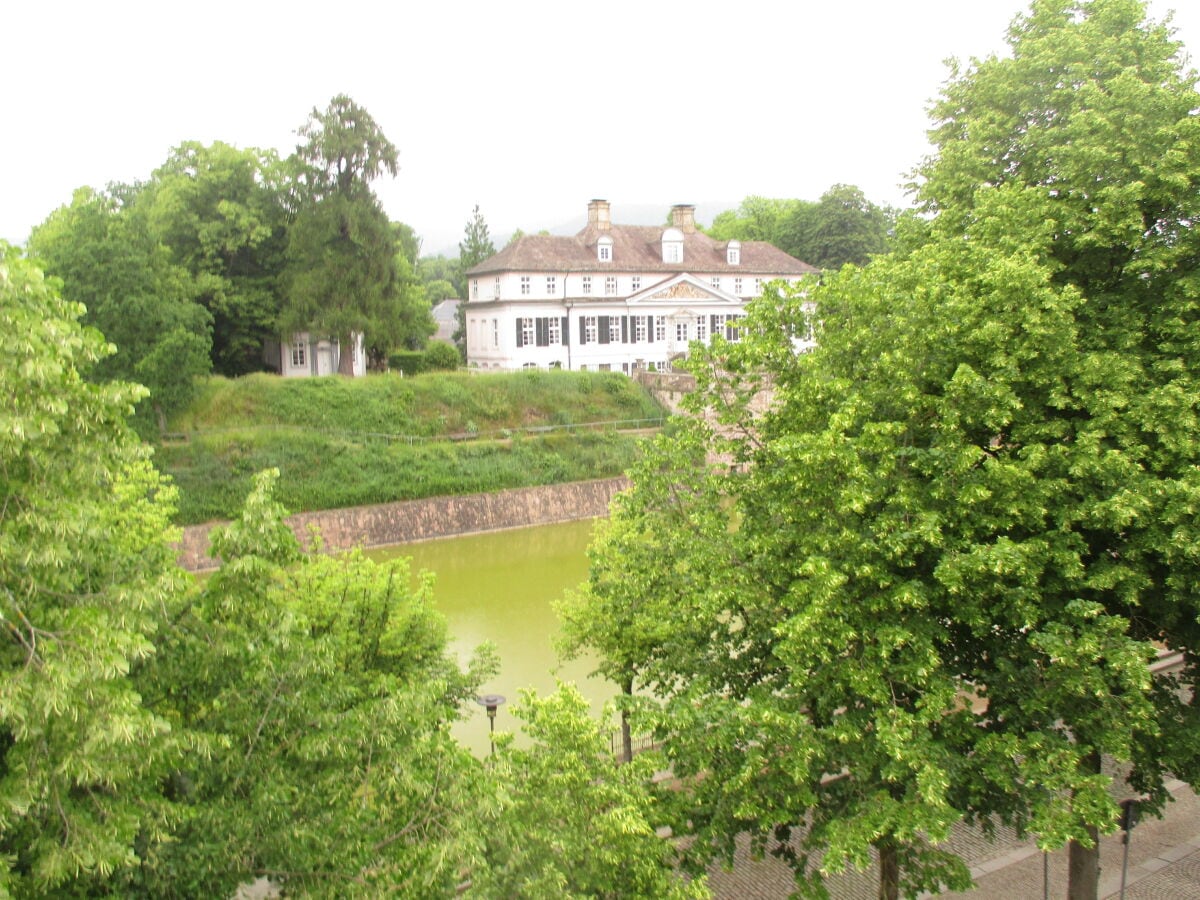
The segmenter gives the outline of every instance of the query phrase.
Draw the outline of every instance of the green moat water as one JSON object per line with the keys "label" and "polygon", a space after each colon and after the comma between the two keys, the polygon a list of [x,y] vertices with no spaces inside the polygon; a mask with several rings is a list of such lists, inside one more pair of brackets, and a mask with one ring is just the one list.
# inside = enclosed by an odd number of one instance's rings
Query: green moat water
{"label": "green moat water", "polygon": [[[597,713],[604,702],[615,694],[614,687],[601,679],[588,677],[595,664],[591,658],[560,664],[553,645],[560,627],[551,604],[587,578],[586,550],[595,523],[583,521],[450,538],[372,550],[368,555],[378,560],[399,556],[411,557],[413,571],[426,570],[436,573],[434,596],[436,606],[447,619],[453,649],[464,664],[474,648],[486,640],[495,645],[499,655],[501,671],[482,687],[482,692],[505,695],[510,703],[500,708],[496,721],[497,730],[516,730],[517,724],[506,707],[518,699],[520,688],[533,687],[541,696],[555,690],[557,680],[576,682]],[[488,723],[483,709],[476,707],[452,729],[457,739],[480,755],[488,751]]]}

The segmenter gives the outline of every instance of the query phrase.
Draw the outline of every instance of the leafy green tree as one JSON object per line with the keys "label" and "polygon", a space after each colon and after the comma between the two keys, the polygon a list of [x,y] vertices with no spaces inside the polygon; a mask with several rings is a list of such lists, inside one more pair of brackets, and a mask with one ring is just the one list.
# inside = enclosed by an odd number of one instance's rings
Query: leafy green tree
{"label": "leafy green tree", "polygon": [[[1107,590],[1094,589],[1087,598],[1111,614],[1129,618],[1132,634],[1189,652],[1186,680],[1194,681],[1198,627],[1192,583],[1195,557],[1180,550],[1195,526],[1182,511],[1192,490],[1194,416],[1185,397],[1196,391],[1195,285],[1200,254],[1194,227],[1194,198],[1200,170],[1196,78],[1166,26],[1148,21],[1143,3],[1124,0],[1081,2],[1036,2],[1011,30],[1012,59],[988,59],[953,77],[933,111],[936,154],[918,173],[918,198],[935,217],[936,237],[967,236],[1035,257],[1051,272],[1055,283],[1073,288],[1085,299],[1075,316],[1092,368],[1080,385],[1119,406],[1066,433],[1091,433],[1110,456],[1129,462],[1123,475],[1095,473],[1094,511],[1079,521],[1097,565],[1107,559],[1113,569]],[[1149,734],[1136,749],[1135,785],[1162,801],[1161,770],[1166,765],[1194,780],[1198,761],[1194,736],[1196,710],[1178,708],[1167,684],[1157,697],[1162,735]],[[1072,896],[1094,895],[1097,861],[1092,834],[1072,847]]]}
{"label": "leafy green tree", "polygon": [[[689,799],[701,853],[744,831],[812,873],[796,850],[823,850],[822,869],[866,865],[869,845],[880,858],[882,897],[962,882],[963,865],[930,846],[959,818],[1014,824],[1049,848],[1071,843],[1071,897],[1096,896],[1095,839],[1117,822],[1099,762],[1103,756],[1134,762],[1133,785],[1160,804],[1168,769],[1195,778],[1197,713],[1170,679],[1152,684],[1147,665],[1158,644],[1184,651],[1193,681],[1200,597],[1196,596],[1197,420],[1195,415],[1197,239],[1190,226],[1196,186],[1197,93],[1172,40],[1134,1],[1040,2],[1012,30],[1013,59],[985,61],[952,80],[935,112],[937,153],[920,174],[928,219],[901,254],[844,270],[803,294],[767,295],[747,319],[743,342],[698,361],[702,406],[717,423],[710,451],[731,462],[728,547],[687,559],[728,574],[674,598],[676,633],[651,651],[641,678],[664,699],[660,722],[674,771],[695,783]],[[704,511],[691,506],[656,523],[665,546],[687,534]],[[692,483],[664,451],[656,464],[683,498]],[[797,357],[789,335],[817,326],[819,349]],[[764,384],[774,391],[770,405],[751,402]],[[631,633],[653,633],[635,619]]]}
{"label": "leafy green tree", "polygon": [[674,847],[655,830],[666,821],[663,803],[648,786],[655,772],[654,754],[641,755],[631,764],[618,766],[609,753],[607,736],[588,713],[588,704],[575,687],[565,685],[543,700],[526,691],[514,710],[532,744],[527,748],[517,748],[509,736],[501,736],[492,772],[503,787],[503,800],[484,823],[486,861],[472,872],[470,894],[489,897],[558,898],[698,898],[710,896],[702,878],[684,881],[674,869]]}
{"label": "leafy green tree", "polygon": [[[171,251],[156,238],[138,201],[141,189],[115,186],[103,195],[86,188],[77,191],[70,205],[57,210],[30,235],[29,251],[45,268],[46,272],[61,279],[63,296],[86,307],[84,322],[100,329],[116,347],[116,353],[98,361],[89,373],[94,377],[142,381],[151,393],[139,407],[141,427],[149,431],[154,412],[160,428],[169,414],[189,402],[195,377],[210,372],[211,318],[207,310],[193,301],[198,287],[188,271],[171,260]],[[174,353],[182,352],[171,364]]]}
{"label": "leafy green tree", "polygon": [[892,214],[869,201],[858,187],[838,183],[824,193],[816,204],[805,204],[794,207],[779,228],[779,245],[792,255],[822,269],[836,269],[847,263],[863,265],[873,256],[888,251]]}
{"label": "leafy green tree", "polygon": [[[298,133],[305,140],[292,159],[297,171],[297,209],[288,232],[285,303],[279,322],[284,331],[309,331],[336,336],[344,349],[352,347],[354,333],[364,333],[369,346],[383,348],[399,345],[408,337],[405,312],[413,306],[405,296],[406,282],[397,269],[397,241],[391,225],[369,185],[384,173],[397,174],[397,151],[366,110],[344,95],[337,95],[323,113],[315,109]],[[352,375],[353,353],[343,352],[339,358],[339,373]]]}
{"label": "leafy green tree", "polygon": [[765,241],[783,249],[783,237],[786,224],[801,211],[814,205],[810,201],[775,199],[752,195],[745,198],[736,210],[727,210],[718,214],[706,232],[716,240]]}
{"label": "leafy green tree", "polygon": [[299,896],[448,896],[481,849],[475,817],[491,791],[481,765],[453,741],[447,727],[493,665],[486,652],[463,672],[447,653],[445,623],[432,608],[428,576],[414,584],[405,560],[378,566],[357,554],[346,556],[302,555],[269,490],[276,473],[260,474],[241,519],[214,536],[213,549],[224,562],[177,621],[155,669],[146,672],[146,693],[160,698],[164,713],[210,741],[212,753],[182,766],[174,778],[187,813],[172,843],[153,848],[132,886],[144,893],[228,896],[239,881],[265,875]]}
{"label": "leafy green tree", "polygon": [[126,425],[128,410],[146,394],[143,387],[88,378],[111,350],[100,334],[79,324],[84,307],[63,299],[33,264],[0,246],[0,396],[4,396],[0,440],[0,806],[0,894],[17,896],[82,895],[93,889],[103,893],[107,877],[134,867],[139,848],[162,840],[176,819],[157,786],[182,757],[183,748],[168,719],[148,709],[131,676],[152,656],[163,609],[174,607],[183,587],[169,543],[172,490],[151,467],[147,453]]}
{"label": "leafy green tree", "polygon": [[219,141],[209,146],[187,141],[175,149],[139,193],[137,203],[144,208],[151,232],[170,252],[172,261],[190,273],[196,285],[196,299],[213,318],[213,368],[220,374],[234,376],[261,369],[263,342],[278,338],[277,322],[280,311],[279,281],[286,238],[284,168],[273,151],[241,150]]}

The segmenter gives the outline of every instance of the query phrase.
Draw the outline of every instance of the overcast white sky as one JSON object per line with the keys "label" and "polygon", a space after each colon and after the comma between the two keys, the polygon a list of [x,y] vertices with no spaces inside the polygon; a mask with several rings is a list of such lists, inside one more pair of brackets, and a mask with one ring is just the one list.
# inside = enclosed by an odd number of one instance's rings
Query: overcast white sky
{"label": "overcast white sky", "polygon": [[[591,198],[609,199],[617,222],[623,205],[660,204],[738,201],[749,194],[815,199],[834,182],[858,184],[873,201],[905,205],[901,183],[925,152],[926,108],[947,75],[943,60],[1003,52],[1005,27],[1028,5],[1020,0],[740,0],[733,2],[640,0],[464,2],[229,2],[40,1],[15,3],[0,16],[0,78],[4,96],[0,145],[0,238],[19,243],[79,186],[145,179],[184,140],[294,150],[296,129],[313,109],[343,91],[367,108],[400,152],[400,175],[375,184],[389,217],[412,224],[429,252],[453,249],[476,202],[494,234],[551,227],[582,214]],[[1200,5],[1191,0],[1152,0],[1155,18],[1176,7],[1175,26],[1195,61],[1200,54]]]}

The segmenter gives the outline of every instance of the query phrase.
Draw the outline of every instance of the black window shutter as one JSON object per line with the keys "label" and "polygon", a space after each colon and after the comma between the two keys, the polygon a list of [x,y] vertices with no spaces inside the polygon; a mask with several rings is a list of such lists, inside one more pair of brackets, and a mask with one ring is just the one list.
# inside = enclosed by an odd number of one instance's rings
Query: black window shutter
{"label": "black window shutter", "polygon": [[654,316],[646,316],[647,342],[649,343],[654,343]]}
{"label": "black window shutter", "polygon": [[581,316],[578,321],[579,327],[579,344],[582,345],[586,344],[585,317]]}
{"label": "black window shutter", "polygon": [[538,317],[535,321],[535,338],[537,346],[549,346],[549,336],[548,319],[545,317]]}
{"label": "black window shutter", "polygon": [[519,348],[523,346],[523,321],[521,317],[517,317],[515,320],[516,330],[516,346]]}
{"label": "black window shutter", "polygon": [[610,342],[609,334],[610,316],[602,316],[598,316],[598,333],[599,343],[606,344]]}
{"label": "black window shutter", "polygon": [[629,325],[628,316],[621,316],[621,343],[629,343]]}
{"label": "black window shutter", "polygon": [[561,318],[561,337],[563,345],[569,345],[569,319],[566,315]]}

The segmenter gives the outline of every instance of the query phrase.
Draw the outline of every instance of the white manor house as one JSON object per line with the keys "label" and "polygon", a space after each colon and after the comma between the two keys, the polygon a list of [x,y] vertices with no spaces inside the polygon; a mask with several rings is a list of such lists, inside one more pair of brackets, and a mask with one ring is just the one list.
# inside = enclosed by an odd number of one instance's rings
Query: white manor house
{"label": "white manor house", "polygon": [[696,230],[693,205],[673,206],[671,227],[613,225],[607,200],[589,202],[587,225],[575,236],[526,235],[467,271],[468,293],[465,315],[468,366],[480,369],[556,368],[631,372],[637,369],[669,369],[670,361],[686,354],[690,341],[706,342],[718,333],[737,340],[736,323],[747,301],[761,294],[764,283],[778,279],[794,282],[818,270],[765,242],[718,241]]}

